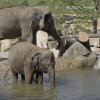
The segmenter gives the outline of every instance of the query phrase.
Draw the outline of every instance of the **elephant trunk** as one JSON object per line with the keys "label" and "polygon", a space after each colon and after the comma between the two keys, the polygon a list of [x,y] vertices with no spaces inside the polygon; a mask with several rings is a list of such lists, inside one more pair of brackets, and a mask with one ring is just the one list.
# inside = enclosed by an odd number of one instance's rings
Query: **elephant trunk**
{"label": "elephant trunk", "polygon": [[48,33],[54,38],[55,38],[55,41],[56,39],[59,45],[58,46],[59,50],[59,54],[58,57],[61,57],[63,55],[62,52],[63,49],[65,44],[63,41],[63,40],[58,34],[54,24],[53,25],[52,24]]}
{"label": "elephant trunk", "polygon": [[55,27],[55,25],[51,25],[50,28],[49,32],[48,32],[54,39],[55,37],[55,41],[56,39],[59,44],[60,48],[64,45],[63,41],[60,36],[59,36],[57,31]]}
{"label": "elephant trunk", "polygon": [[55,66],[51,67],[48,68],[48,72],[50,83],[50,87],[53,88],[55,87]]}

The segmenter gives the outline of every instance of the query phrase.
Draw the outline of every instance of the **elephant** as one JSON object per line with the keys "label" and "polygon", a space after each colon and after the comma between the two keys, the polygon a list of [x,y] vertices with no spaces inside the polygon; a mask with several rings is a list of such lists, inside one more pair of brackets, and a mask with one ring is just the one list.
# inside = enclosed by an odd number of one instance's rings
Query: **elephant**
{"label": "elephant", "polygon": [[42,86],[43,82],[43,73],[48,73],[50,81],[50,87],[55,87],[55,61],[53,52],[49,51],[48,49],[44,49],[37,46],[29,42],[20,42],[18,43],[13,46],[12,47],[9,51],[8,57],[8,61],[11,67],[11,70],[13,78],[13,82],[18,82],[18,74],[22,75],[21,76],[21,79],[25,81],[25,83],[32,84],[33,75],[36,74],[36,84],[41,84]]}
{"label": "elephant", "polygon": [[48,35],[50,35],[58,41],[59,45],[59,47],[62,47],[63,43],[61,37],[59,36],[54,23],[54,19],[52,14],[47,7],[39,6],[35,7],[27,6],[14,6],[16,7],[12,7],[1,9],[0,10],[0,40],[5,39],[15,39],[13,38],[21,37],[22,39],[22,41],[30,42],[34,44],[36,44],[36,34],[38,30],[42,30],[48,33]]}

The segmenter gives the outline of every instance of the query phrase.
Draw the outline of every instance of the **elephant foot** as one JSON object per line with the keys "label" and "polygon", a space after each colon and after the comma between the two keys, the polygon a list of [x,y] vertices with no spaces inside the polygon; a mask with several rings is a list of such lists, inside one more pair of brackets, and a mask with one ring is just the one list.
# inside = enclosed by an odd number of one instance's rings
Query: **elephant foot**
{"label": "elephant foot", "polygon": [[36,84],[41,85],[43,84],[43,72],[39,71],[37,71],[36,74]]}

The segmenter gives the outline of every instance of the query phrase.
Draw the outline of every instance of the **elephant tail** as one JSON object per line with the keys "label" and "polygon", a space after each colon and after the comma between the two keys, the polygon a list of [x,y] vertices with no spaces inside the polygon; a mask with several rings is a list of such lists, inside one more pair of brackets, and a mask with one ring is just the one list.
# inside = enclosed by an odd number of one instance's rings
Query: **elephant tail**
{"label": "elephant tail", "polygon": [[8,74],[8,72],[9,72],[11,68],[9,68],[6,72],[4,76],[4,78],[6,78]]}

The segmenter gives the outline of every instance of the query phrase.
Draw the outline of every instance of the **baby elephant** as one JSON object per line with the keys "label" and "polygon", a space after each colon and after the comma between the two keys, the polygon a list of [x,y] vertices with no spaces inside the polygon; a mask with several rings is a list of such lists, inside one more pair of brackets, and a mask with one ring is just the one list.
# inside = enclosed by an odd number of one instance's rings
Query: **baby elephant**
{"label": "baby elephant", "polygon": [[53,87],[55,86],[55,61],[53,52],[49,51],[50,50],[40,48],[28,42],[21,42],[16,44],[10,49],[8,57],[8,60],[10,64],[13,77],[14,82],[18,82],[18,74],[22,74],[21,75],[22,80],[25,80],[26,83],[30,84],[32,83],[33,75],[35,72],[36,74],[36,83],[38,84],[42,84],[43,82],[43,73],[47,72],[49,76],[50,82],[50,86]]}

